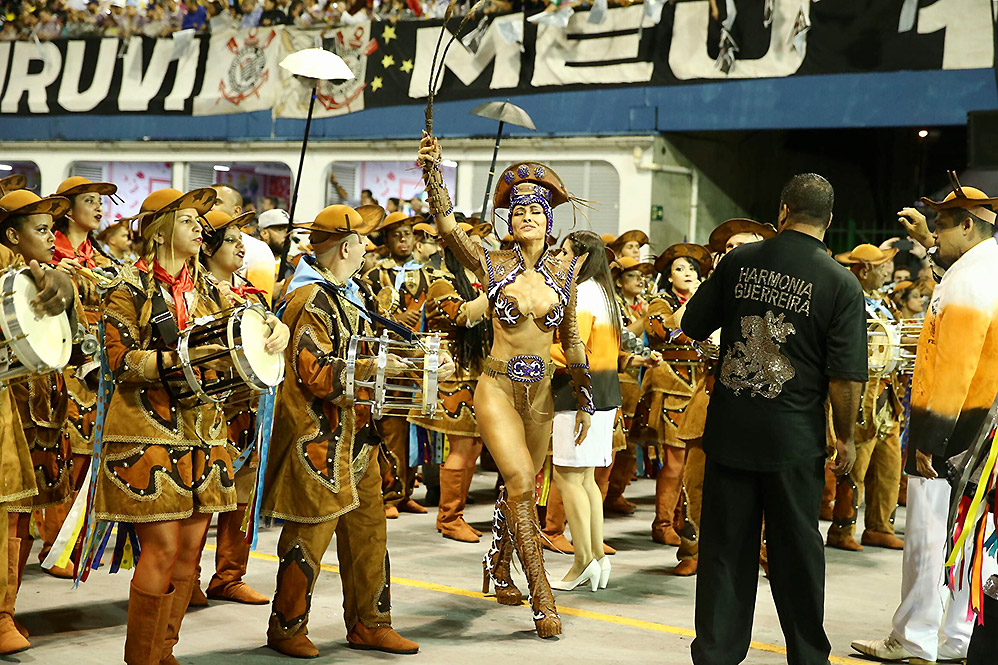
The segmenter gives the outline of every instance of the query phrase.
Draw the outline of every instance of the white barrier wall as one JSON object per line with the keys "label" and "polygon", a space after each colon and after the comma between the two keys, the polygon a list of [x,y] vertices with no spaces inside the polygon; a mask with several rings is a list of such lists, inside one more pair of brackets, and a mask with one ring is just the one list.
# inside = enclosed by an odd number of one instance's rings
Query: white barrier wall
{"label": "white barrier wall", "polygon": [[[592,228],[600,233],[617,233],[622,230],[640,229],[650,233],[658,249],[686,238],[701,238],[718,220],[702,219],[699,190],[703,191],[703,176],[670,150],[664,138],[652,136],[617,136],[609,137],[526,138],[506,139],[501,146],[497,170],[515,161],[534,160],[566,167],[565,181],[571,191],[585,198],[586,192],[599,192],[598,210],[589,214],[589,222],[580,217],[576,228]],[[171,162],[172,187],[187,189],[191,164],[238,162],[284,164],[296,175],[301,144],[290,142],[116,142],[112,143],[0,141],[0,154],[6,160],[35,162],[41,173],[41,192],[51,192],[68,176],[73,162]],[[328,178],[334,164],[385,161],[412,161],[416,148],[416,141],[312,142],[306,154],[296,217],[306,220],[327,205]],[[444,139],[444,158],[457,163],[457,187],[453,194],[457,209],[470,212],[480,210],[484,191],[483,183],[494,145],[491,139]],[[569,210],[559,211],[559,230],[564,231],[572,224]],[[654,213],[662,212],[662,220],[651,221]]]}

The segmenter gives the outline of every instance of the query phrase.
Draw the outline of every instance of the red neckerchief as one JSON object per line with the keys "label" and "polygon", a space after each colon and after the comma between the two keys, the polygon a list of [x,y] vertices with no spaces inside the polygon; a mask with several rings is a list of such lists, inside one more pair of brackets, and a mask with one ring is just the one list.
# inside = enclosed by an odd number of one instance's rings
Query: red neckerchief
{"label": "red neckerchief", "polygon": [[680,305],[684,304],[688,301],[689,297],[690,296],[685,296],[681,294],[681,293],[677,291],[676,294],[678,300],[680,304]]}
{"label": "red neckerchief", "polygon": [[63,259],[73,259],[79,261],[84,267],[91,268],[95,267],[95,263],[93,259],[94,251],[89,235],[79,247],[74,249],[68,237],[62,231],[55,231],[55,249],[52,263],[57,264]]}
{"label": "red neckerchief", "polygon": [[[175,278],[161,266],[158,261],[154,261],[153,274],[154,278],[169,288],[174,301],[178,326],[179,330],[183,331],[186,327],[188,320],[187,304],[184,294],[194,290],[195,286],[186,263],[179,275]],[[148,272],[148,267],[144,260],[140,260],[135,264],[138,269]]]}
{"label": "red neckerchief", "polygon": [[231,291],[239,296],[244,298],[248,295],[253,294],[259,294],[266,293],[266,291],[252,286],[248,284],[241,286],[230,286]]}

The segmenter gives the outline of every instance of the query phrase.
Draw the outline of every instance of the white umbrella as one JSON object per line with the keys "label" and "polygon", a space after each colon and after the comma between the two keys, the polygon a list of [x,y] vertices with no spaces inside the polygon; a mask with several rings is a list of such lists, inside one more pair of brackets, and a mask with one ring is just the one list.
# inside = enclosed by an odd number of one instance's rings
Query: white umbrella
{"label": "white umbrella", "polygon": [[[287,56],[279,63],[281,67],[300,78],[304,84],[312,86],[297,175],[294,182],[294,188],[289,208],[289,217],[294,220],[296,206],[306,150],[317,92],[318,83],[322,80],[349,80],[355,78],[355,74],[340,56],[321,48],[310,48],[295,52]],[[287,258],[291,247],[293,233],[287,233],[285,239],[278,276],[280,280],[288,266]]]}

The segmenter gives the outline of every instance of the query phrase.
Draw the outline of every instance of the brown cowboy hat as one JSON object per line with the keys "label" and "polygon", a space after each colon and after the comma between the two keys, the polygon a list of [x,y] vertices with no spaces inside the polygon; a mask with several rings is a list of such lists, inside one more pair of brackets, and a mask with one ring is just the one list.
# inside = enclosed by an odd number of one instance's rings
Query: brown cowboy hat
{"label": "brown cowboy hat", "polygon": [[401,211],[397,211],[386,215],[377,230],[383,231],[387,231],[392,228],[399,225],[405,224],[411,227],[415,227],[419,223],[424,222],[424,217],[420,215],[411,216]]}
{"label": "brown cowboy hat", "polygon": [[890,296],[895,299],[901,296],[903,292],[913,288],[918,288],[917,284],[913,281],[908,280],[904,280],[897,283],[890,292]]}
{"label": "brown cowboy hat", "polygon": [[110,195],[115,194],[117,190],[117,186],[111,183],[97,182],[93,182],[82,176],[76,176],[65,179],[59,186],[56,191],[55,195],[69,197],[81,194],[93,192],[103,195]]}
{"label": "brown cowboy hat", "polygon": [[21,174],[13,174],[11,175],[0,179],[0,196],[10,193],[14,191],[26,188],[27,184],[27,178]]}
{"label": "brown cowboy hat", "polygon": [[425,236],[438,239],[439,235],[434,225],[424,222],[418,222],[413,227],[413,231],[416,236]]}
{"label": "brown cowboy hat", "polygon": [[209,232],[218,232],[223,230],[230,226],[235,225],[241,228],[250,223],[250,220],[257,214],[253,211],[249,211],[233,217],[226,213],[216,209],[212,209],[203,215],[203,216],[209,227]]}
{"label": "brown cowboy hat", "polygon": [[55,219],[62,217],[70,209],[70,204],[67,198],[59,196],[54,196],[43,198],[28,190],[19,189],[0,197],[0,223],[4,222],[11,217],[16,216],[36,214],[49,214]]}
{"label": "brown cowboy hat", "polygon": [[616,240],[616,236],[613,234],[602,234],[601,239],[606,246],[611,246]]}
{"label": "brown cowboy hat", "polygon": [[622,257],[614,260],[610,265],[611,272],[614,277],[629,271],[636,270],[647,276],[655,274],[656,270],[655,266],[649,262],[642,262],[630,257]]}
{"label": "brown cowboy hat", "polygon": [[773,237],[777,234],[777,230],[770,224],[757,222],[746,218],[733,218],[722,223],[711,232],[707,245],[711,252],[724,254],[727,242],[732,236],[744,233],[750,233],[760,235],[765,239]]}
{"label": "brown cowboy hat", "polygon": [[[467,235],[474,237],[474,236],[483,237],[487,237],[493,233],[493,225],[487,222],[482,223],[477,223],[473,224],[471,230],[467,231]],[[477,220],[477,218],[470,218]]]}
{"label": "brown cowboy hat", "polygon": [[973,187],[965,187],[961,185],[954,171],[947,171],[950,179],[952,190],[942,201],[937,202],[922,196],[921,201],[926,205],[937,212],[955,209],[963,209],[992,224],[996,224],[998,217],[993,209],[998,203],[998,198],[990,197],[981,190]]}
{"label": "brown cowboy hat", "polygon": [[623,247],[627,243],[632,241],[637,242],[642,246],[649,244],[649,238],[647,234],[640,230],[628,230],[610,242],[605,243],[610,247],[616,250]]}
{"label": "brown cowboy hat", "polygon": [[661,273],[665,271],[675,259],[683,257],[689,258],[698,263],[701,269],[701,276],[704,277],[708,274],[712,266],[712,256],[708,248],[700,245],[689,243],[679,243],[671,246],[656,258],[654,264],[654,268],[657,273]]}
{"label": "brown cowboy hat", "polygon": [[569,201],[570,197],[566,187],[561,179],[549,166],[536,162],[519,162],[508,167],[500,177],[494,193],[494,208],[501,209],[509,209],[512,195],[522,195],[538,191],[537,187],[541,188],[541,194],[553,208]]}
{"label": "brown cowboy hat", "polygon": [[143,201],[139,218],[139,231],[144,235],[149,229],[155,220],[168,213],[186,209],[193,209],[202,217],[211,210],[216,198],[216,191],[211,188],[200,188],[184,193],[172,188],[164,188],[153,192]]}
{"label": "brown cowboy hat", "polygon": [[314,234],[320,232],[331,234],[335,236],[344,236],[351,233],[366,236],[378,228],[385,216],[384,209],[379,206],[373,205],[362,206],[356,209],[340,204],[326,207],[318,213],[313,222],[295,225],[295,228],[309,230]]}
{"label": "brown cowboy hat", "polygon": [[848,265],[856,265],[879,266],[894,258],[898,250],[894,248],[883,250],[876,246],[868,243],[859,245],[851,251],[835,255],[834,258],[839,262]]}

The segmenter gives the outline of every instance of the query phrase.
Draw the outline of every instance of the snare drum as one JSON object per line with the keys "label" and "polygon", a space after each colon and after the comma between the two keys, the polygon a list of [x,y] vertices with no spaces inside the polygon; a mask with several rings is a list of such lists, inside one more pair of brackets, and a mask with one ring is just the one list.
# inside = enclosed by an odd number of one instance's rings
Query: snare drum
{"label": "snare drum", "polygon": [[901,357],[901,338],[896,325],[891,322],[881,319],[874,318],[868,320],[868,372],[871,377],[879,377],[891,374],[898,368]]}
{"label": "snare drum", "polygon": [[0,381],[6,381],[32,374],[44,374],[63,369],[68,363],[72,350],[73,337],[68,314],[64,312],[54,316],[38,315],[30,304],[39,292],[29,269],[25,267],[5,271],[0,278],[2,285],[2,316],[0,320],[0,329],[3,338],[0,342]]}
{"label": "snare drum", "polygon": [[[266,350],[265,344],[272,331],[266,321],[269,312],[258,304],[246,304],[228,313],[190,326],[180,334],[177,349],[185,389],[173,392],[173,396],[180,400],[196,397],[204,403],[218,403],[228,399],[236,392],[260,393],[278,385],[284,378],[285,363],[283,353],[272,354]],[[198,371],[197,366],[227,356],[232,360],[234,373],[216,373],[218,379],[206,381],[204,371]],[[191,361],[191,349],[210,345],[223,345],[225,350]]]}
{"label": "snare drum", "polygon": [[[412,343],[395,338],[386,330],[378,338],[353,335],[348,342],[345,394],[351,403],[371,405],[373,419],[379,419],[386,415],[407,415],[412,411],[432,418],[437,417],[439,400],[437,375],[440,363],[441,337],[435,334],[422,334]],[[359,359],[376,359],[376,373],[373,381],[358,380],[356,376],[356,364]],[[400,368],[388,368],[388,354],[398,355],[407,366]],[[378,351],[373,355],[363,353],[362,345],[376,345]],[[368,399],[360,399],[360,389],[367,389],[373,396]]]}

